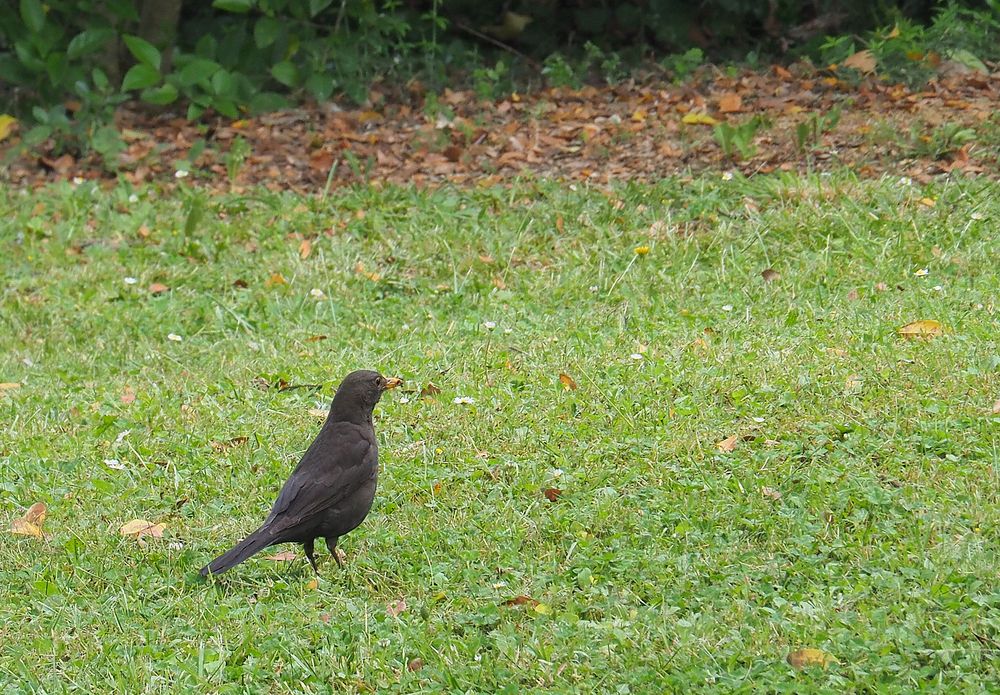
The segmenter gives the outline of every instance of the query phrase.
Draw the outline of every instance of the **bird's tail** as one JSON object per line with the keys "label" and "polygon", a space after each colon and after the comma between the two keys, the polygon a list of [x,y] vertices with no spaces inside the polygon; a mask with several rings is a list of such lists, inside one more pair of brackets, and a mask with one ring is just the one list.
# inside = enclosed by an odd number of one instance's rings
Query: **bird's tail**
{"label": "bird's tail", "polygon": [[267,532],[265,527],[261,527],[234,547],[199,570],[202,576],[207,576],[210,572],[214,575],[220,574],[249,558],[261,550],[275,542],[273,536]]}

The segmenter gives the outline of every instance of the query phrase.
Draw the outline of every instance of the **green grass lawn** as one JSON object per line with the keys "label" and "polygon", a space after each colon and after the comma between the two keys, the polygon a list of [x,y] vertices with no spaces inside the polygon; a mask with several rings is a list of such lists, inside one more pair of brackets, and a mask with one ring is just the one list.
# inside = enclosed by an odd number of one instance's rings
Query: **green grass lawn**
{"label": "green grass lawn", "polygon": [[[843,175],[680,180],[608,191],[525,181],[508,190],[357,190],[314,199],[268,194],[223,197],[67,185],[36,194],[0,193],[0,382],[21,384],[0,391],[0,692],[727,692],[985,692],[1000,683],[1000,416],[991,412],[999,397],[1000,184],[963,180],[924,188],[894,179],[863,181]],[[343,572],[322,550],[318,587],[299,547],[280,546],[207,583],[196,570],[256,527],[322,420],[317,417],[345,373],[364,366],[406,379],[375,411],[384,465],[374,509],[364,525],[341,540],[348,564]],[[41,539],[7,533],[7,524],[39,500],[49,507]],[[785,658],[799,648],[820,648],[837,662],[796,671]],[[166,524],[163,539],[122,537],[118,529],[133,518]],[[897,329],[921,318],[940,321],[942,336],[907,341]],[[285,549],[297,552],[290,563],[262,557]],[[428,381],[441,393],[420,397]]]}

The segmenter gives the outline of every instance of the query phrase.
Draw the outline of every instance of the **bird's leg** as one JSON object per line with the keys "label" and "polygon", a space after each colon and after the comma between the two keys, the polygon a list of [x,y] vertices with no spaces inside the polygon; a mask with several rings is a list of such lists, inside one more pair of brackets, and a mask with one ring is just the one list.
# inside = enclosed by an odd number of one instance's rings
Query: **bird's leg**
{"label": "bird's leg", "polygon": [[315,573],[318,575],[318,570],[314,554],[314,539],[303,541],[303,547],[307,558]]}
{"label": "bird's leg", "polygon": [[343,563],[336,549],[336,547],[339,537],[333,536],[335,537],[327,537],[326,542],[328,549],[340,568],[343,569],[344,567]]}

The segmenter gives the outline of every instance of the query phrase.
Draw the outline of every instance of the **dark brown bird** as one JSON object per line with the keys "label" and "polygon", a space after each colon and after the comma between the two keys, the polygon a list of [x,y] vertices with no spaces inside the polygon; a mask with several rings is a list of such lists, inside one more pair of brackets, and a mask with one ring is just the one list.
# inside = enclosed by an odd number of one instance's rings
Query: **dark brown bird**
{"label": "dark brown bird", "polygon": [[348,375],[337,389],[325,423],[281,490],[267,518],[259,528],[230,550],[201,569],[202,576],[222,573],[267,547],[284,542],[302,542],[307,559],[318,574],[314,553],[314,540],[323,537],[331,554],[341,564],[335,550],[339,538],[359,526],[371,509],[376,488],[378,468],[378,448],[372,420],[373,410],[384,392],[399,385],[399,378],[385,378],[375,371],[359,370]]}

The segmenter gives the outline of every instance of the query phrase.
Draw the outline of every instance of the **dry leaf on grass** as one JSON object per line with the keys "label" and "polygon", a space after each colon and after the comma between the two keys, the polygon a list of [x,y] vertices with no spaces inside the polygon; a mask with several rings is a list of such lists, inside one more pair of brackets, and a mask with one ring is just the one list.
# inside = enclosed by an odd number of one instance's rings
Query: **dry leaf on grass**
{"label": "dry leaf on grass", "polygon": [[295,560],[296,554],[291,551],[283,551],[271,555],[265,556],[262,559],[275,562],[285,562]]}
{"label": "dry leaf on grass", "polygon": [[299,255],[301,260],[305,260],[311,255],[312,249],[312,242],[308,239],[303,239],[299,245],[298,249]]}
{"label": "dry leaf on grass", "polygon": [[767,268],[761,272],[761,276],[766,283],[770,283],[780,279],[781,275],[776,271],[772,268]]}
{"label": "dry leaf on grass", "polygon": [[431,396],[435,396],[441,393],[441,389],[430,381],[420,390],[419,396],[422,398]]}
{"label": "dry leaf on grass", "polygon": [[543,493],[548,500],[552,502],[556,502],[562,494],[562,490],[557,488],[546,488]]}
{"label": "dry leaf on grass", "polygon": [[731,453],[736,447],[739,437],[738,435],[732,435],[717,443],[716,446],[719,450],[725,453]]}
{"label": "dry leaf on grass", "polygon": [[575,390],[578,388],[576,382],[572,377],[565,373],[559,373],[559,381],[563,386],[565,390]]}
{"label": "dry leaf on grass", "polygon": [[22,535],[39,538],[43,538],[43,534],[41,528],[47,515],[47,508],[45,504],[41,502],[37,502],[28,509],[24,516],[13,520],[10,525],[10,532],[16,535]]}
{"label": "dry leaf on grass", "polygon": [[154,282],[147,288],[150,293],[155,295],[167,292],[170,288],[166,285],[158,282]]}
{"label": "dry leaf on grass", "polygon": [[912,322],[898,329],[900,335],[905,338],[909,339],[924,338],[930,338],[941,335],[943,331],[942,324],[936,320],[926,319]]}
{"label": "dry leaf on grass", "polygon": [[142,519],[135,519],[124,524],[120,527],[119,532],[122,536],[130,536],[139,539],[146,537],[162,538],[166,525],[162,523],[155,523]]}
{"label": "dry leaf on grass", "polygon": [[136,400],[136,395],[134,391],[131,386],[126,386],[120,398],[121,402],[126,405],[131,404]]}
{"label": "dry leaf on grass", "polygon": [[822,650],[814,648],[802,648],[789,653],[787,657],[787,662],[793,667],[797,669],[801,669],[813,666],[825,667],[831,664],[838,663],[836,658]]}
{"label": "dry leaf on grass", "polygon": [[511,599],[505,601],[500,604],[503,606],[507,606],[509,607],[523,605],[527,604],[533,607],[539,605],[538,601],[526,595],[519,595]]}
{"label": "dry leaf on grass", "polygon": [[21,387],[21,384],[16,382],[4,382],[0,384],[0,392],[8,391],[18,389]]}

